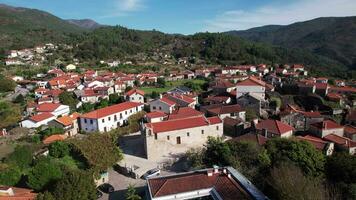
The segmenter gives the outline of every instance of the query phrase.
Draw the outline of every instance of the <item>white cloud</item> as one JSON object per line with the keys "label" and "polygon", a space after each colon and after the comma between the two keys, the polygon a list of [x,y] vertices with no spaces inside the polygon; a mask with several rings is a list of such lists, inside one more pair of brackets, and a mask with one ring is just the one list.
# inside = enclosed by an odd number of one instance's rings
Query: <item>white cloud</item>
{"label": "white cloud", "polygon": [[231,30],[242,30],[254,27],[272,24],[277,24],[284,25],[300,21],[308,20],[319,17],[340,16],[351,16],[356,15],[356,0],[300,0],[288,5],[266,5],[249,11],[243,10],[232,10],[222,13],[211,20],[205,22],[206,26],[203,31],[219,32]]}
{"label": "white cloud", "polygon": [[145,8],[144,1],[146,0],[114,0],[112,7],[112,9],[108,11],[105,15],[99,17],[102,18],[110,18],[117,17],[128,16],[130,13],[139,11],[144,9]]}

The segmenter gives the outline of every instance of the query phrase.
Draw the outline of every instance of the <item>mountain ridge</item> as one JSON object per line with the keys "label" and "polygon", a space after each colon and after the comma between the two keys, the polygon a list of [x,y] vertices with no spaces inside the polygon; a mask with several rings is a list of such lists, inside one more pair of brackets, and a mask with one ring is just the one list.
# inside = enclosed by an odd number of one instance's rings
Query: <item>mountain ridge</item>
{"label": "mountain ridge", "polygon": [[269,25],[241,31],[230,31],[225,33],[234,35],[257,42],[269,43],[269,44],[281,46],[287,48],[302,48],[318,55],[325,56],[336,60],[351,68],[356,69],[356,16],[350,16],[346,17],[322,17],[302,22],[298,22],[288,25]]}

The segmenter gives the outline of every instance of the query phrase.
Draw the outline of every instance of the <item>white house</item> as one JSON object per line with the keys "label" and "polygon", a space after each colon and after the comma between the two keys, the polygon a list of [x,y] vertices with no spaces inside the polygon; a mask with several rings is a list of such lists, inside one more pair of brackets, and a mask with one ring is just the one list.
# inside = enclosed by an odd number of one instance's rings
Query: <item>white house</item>
{"label": "white house", "polygon": [[133,89],[125,93],[125,97],[126,101],[141,103],[144,103],[144,93],[145,95],[144,91],[136,89]]}
{"label": "white house", "polygon": [[49,113],[55,116],[56,117],[65,115],[69,115],[70,111],[70,110],[69,106],[60,104],[58,103],[43,103],[39,105],[38,105],[36,109],[37,113]]}
{"label": "white house", "polygon": [[246,94],[250,94],[254,96],[254,97],[258,97],[261,100],[265,99],[265,91],[266,89],[265,84],[266,86],[265,82],[261,81],[254,77],[249,77],[249,78],[245,80],[238,83],[237,84],[236,88],[237,92],[236,97],[238,98]]}
{"label": "white house", "polygon": [[134,102],[126,102],[107,107],[92,111],[81,116],[80,117],[80,126],[82,131],[89,132],[99,131],[100,132],[106,132],[119,127],[125,123],[130,116],[139,112],[143,110],[143,104]]}
{"label": "white house", "polygon": [[161,111],[168,114],[173,112],[174,108],[176,107],[176,103],[175,102],[171,100],[166,97],[162,97],[162,98],[154,100],[150,102],[149,101],[150,108],[150,112],[159,111]]}
{"label": "white house", "polygon": [[215,137],[219,137],[223,135],[223,125],[222,120],[218,117],[213,117],[207,118],[203,116],[188,116],[184,118],[168,119],[170,120],[144,124],[143,131],[145,151],[146,153],[147,159],[161,161],[169,160],[184,153],[191,148],[202,146],[205,144],[209,136]]}
{"label": "white house", "polygon": [[65,68],[67,71],[73,70],[76,70],[76,66],[72,64],[67,65]]}
{"label": "white house", "polygon": [[21,122],[20,123],[19,125],[22,127],[27,128],[37,128],[43,125],[47,125],[47,123],[57,118],[56,117],[50,113],[42,113],[33,116],[28,119]]}

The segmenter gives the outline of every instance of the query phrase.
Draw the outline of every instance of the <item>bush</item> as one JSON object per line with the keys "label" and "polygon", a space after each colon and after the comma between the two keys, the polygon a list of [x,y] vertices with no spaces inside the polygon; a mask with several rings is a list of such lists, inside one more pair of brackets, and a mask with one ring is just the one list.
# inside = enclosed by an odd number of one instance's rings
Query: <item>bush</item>
{"label": "bush", "polygon": [[68,144],[64,142],[58,141],[53,143],[49,146],[49,155],[56,158],[61,158],[65,156],[69,155],[69,153],[70,149]]}
{"label": "bush", "polygon": [[9,166],[9,167],[5,169],[0,171],[0,185],[13,186],[17,184],[20,180],[22,175],[21,170],[17,167],[13,166]]}
{"label": "bush", "polygon": [[10,154],[8,158],[5,161],[10,164],[11,164],[20,168],[20,170],[24,170],[30,167],[30,165],[32,162],[33,157],[32,156],[32,152],[29,147],[30,146],[17,146],[12,154]]}
{"label": "bush", "polygon": [[28,178],[27,185],[31,188],[37,191],[42,191],[46,189],[50,186],[52,185],[62,177],[62,172],[59,166],[53,162],[48,158],[41,158],[34,166],[30,171],[28,175]]}

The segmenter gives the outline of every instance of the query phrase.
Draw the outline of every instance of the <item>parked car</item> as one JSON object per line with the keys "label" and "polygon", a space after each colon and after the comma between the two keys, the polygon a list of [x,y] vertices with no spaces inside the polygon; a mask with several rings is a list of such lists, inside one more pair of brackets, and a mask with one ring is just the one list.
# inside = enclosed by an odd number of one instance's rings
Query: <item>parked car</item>
{"label": "parked car", "polygon": [[102,197],[103,195],[103,193],[97,189],[96,192],[97,197],[98,199]]}
{"label": "parked car", "polygon": [[111,193],[115,191],[114,187],[110,184],[106,183],[105,183],[101,185],[97,188],[101,191],[107,193]]}
{"label": "parked car", "polygon": [[143,179],[147,179],[152,177],[160,175],[160,169],[156,168],[152,169],[146,172],[142,177]]}

